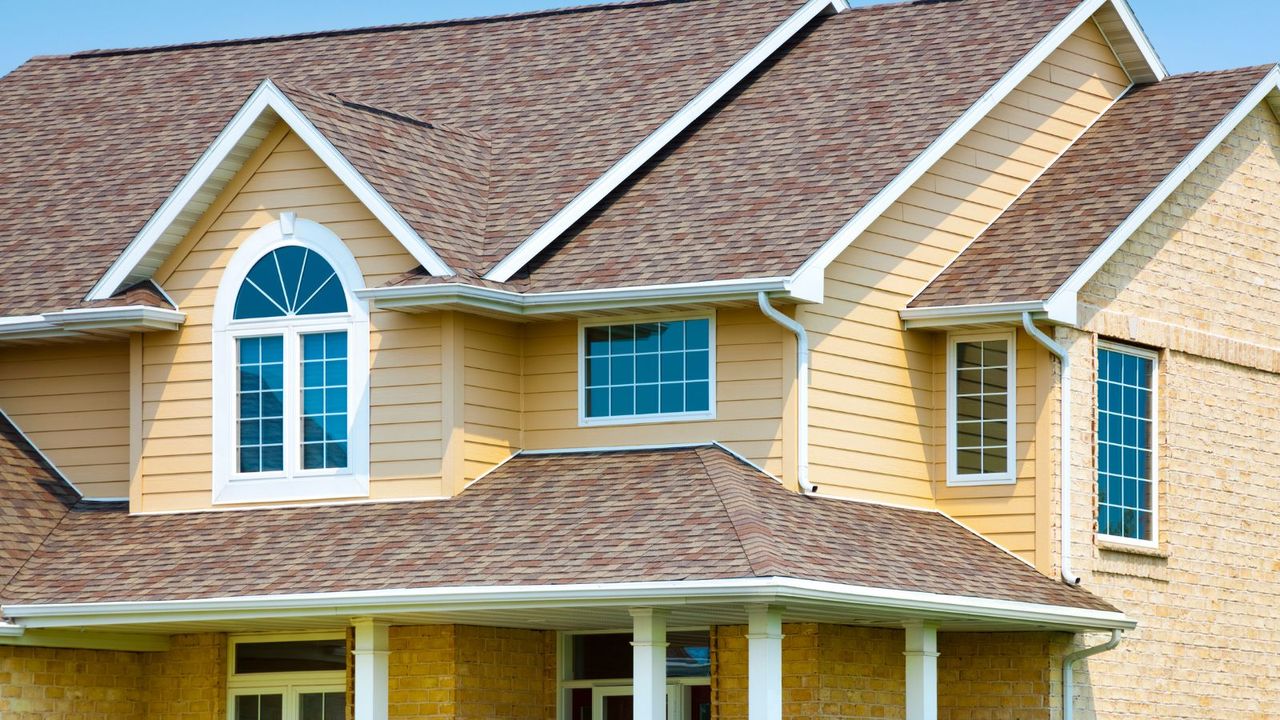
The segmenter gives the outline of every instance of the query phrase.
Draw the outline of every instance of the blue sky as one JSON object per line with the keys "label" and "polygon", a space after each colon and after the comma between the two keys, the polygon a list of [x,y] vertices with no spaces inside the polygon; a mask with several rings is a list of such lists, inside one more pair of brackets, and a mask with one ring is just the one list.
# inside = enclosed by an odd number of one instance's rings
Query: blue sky
{"label": "blue sky", "polygon": [[[243,37],[495,14],[579,4],[585,0],[297,0],[222,0],[216,4],[153,0],[0,0],[0,74],[8,72],[33,55],[64,53],[88,49],[124,47]],[[1169,69],[1176,72],[1268,63],[1280,60],[1280,46],[1273,30],[1280,24],[1280,3],[1275,0],[1130,0]],[[855,4],[871,4],[872,0],[855,0]]]}

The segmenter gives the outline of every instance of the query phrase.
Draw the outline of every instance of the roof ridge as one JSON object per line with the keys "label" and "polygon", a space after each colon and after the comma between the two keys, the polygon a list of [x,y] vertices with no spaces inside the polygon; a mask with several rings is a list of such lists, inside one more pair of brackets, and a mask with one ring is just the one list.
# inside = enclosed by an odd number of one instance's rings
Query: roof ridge
{"label": "roof ridge", "polygon": [[619,0],[615,1],[486,16],[479,16],[382,25],[360,26],[352,28],[236,38],[121,48],[109,48],[86,50],[64,55],[38,56],[44,58],[73,60],[148,54],[189,50],[302,41],[321,38],[422,30],[444,27],[516,21],[603,11],[640,9],[656,6],[690,3],[695,0]]}

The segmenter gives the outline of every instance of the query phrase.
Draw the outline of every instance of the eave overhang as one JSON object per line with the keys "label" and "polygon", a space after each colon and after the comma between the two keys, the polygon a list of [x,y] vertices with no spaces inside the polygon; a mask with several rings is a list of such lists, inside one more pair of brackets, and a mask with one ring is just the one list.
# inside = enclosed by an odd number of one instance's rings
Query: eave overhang
{"label": "eave overhang", "polygon": [[175,632],[187,628],[239,622],[268,621],[277,627],[300,621],[330,621],[340,626],[352,617],[378,616],[408,623],[459,621],[516,623],[525,627],[562,628],[616,624],[631,607],[661,607],[686,620],[739,612],[747,605],[764,603],[785,605],[789,618],[899,627],[910,620],[928,620],[944,627],[1078,632],[1135,628],[1137,623],[1120,612],[849,585],[784,577],[767,577],[690,581],[524,586],[448,587],[140,602],[4,605],[4,616],[26,629],[73,628],[123,628],[129,631]]}
{"label": "eave overhang", "polygon": [[147,306],[122,306],[120,307],[73,309],[34,315],[0,318],[0,341],[7,341],[64,338],[117,337],[139,332],[170,331],[178,329],[185,322],[186,314],[181,311]]}

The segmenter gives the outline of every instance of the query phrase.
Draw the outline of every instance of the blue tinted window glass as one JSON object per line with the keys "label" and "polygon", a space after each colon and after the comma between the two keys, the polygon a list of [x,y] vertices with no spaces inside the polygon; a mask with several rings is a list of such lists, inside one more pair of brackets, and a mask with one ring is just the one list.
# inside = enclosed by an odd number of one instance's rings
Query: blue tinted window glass
{"label": "blue tinted window glass", "polygon": [[[347,407],[348,382],[345,374],[325,372],[325,368],[330,365],[345,364],[347,336],[345,332],[303,334],[301,340],[304,369],[302,380],[301,453],[302,469],[329,469],[346,467]],[[314,371],[308,372],[308,366],[314,366]]]}
{"label": "blue tinted window glass", "polygon": [[711,384],[710,320],[705,319],[625,324],[585,328],[583,340],[585,354],[583,383],[586,416],[592,418],[637,416],[669,413],[706,412],[710,409]]}
{"label": "blue tinted window glass", "polygon": [[1154,513],[1153,420],[1154,361],[1144,354],[1105,347],[1098,350],[1097,410],[1098,506],[1098,529],[1103,534],[1137,540],[1153,540]]}
{"label": "blue tinted window glass", "polygon": [[286,246],[275,250],[260,258],[249,271],[238,293],[233,314],[234,319],[247,319],[346,312],[347,308],[345,292],[340,281],[330,265],[318,254],[306,248],[295,246]]}
{"label": "blue tinted window glass", "polygon": [[244,473],[279,471],[283,469],[282,444],[283,401],[283,338],[278,335],[256,338],[242,338],[237,341],[237,356],[239,360],[236,407],[238,408],[237,439],[238,471]]}

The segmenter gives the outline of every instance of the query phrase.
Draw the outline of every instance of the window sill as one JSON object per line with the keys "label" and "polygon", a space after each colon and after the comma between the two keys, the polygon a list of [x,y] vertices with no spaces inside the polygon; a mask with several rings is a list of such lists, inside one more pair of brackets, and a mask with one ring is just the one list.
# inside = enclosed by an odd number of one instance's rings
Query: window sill
{"label": "window sill", "polygon": [[1147,557],[1166,559],[1170,557],[1169,551],[1157,545],[1142,545],[1123,542],[1101,537],[1097,537],[1095,541],[1096,547],[1101,551],[1117,553],[1122,553]]}
{"label": "window sill", "polygon": [[265,504],[285,502],[314,501],[360,498],[367,498],[369,494],[368,475],[362,474],[325,475],[325,476],[259,479],[234,479],[217,483],[212,501],[214,505],[249,504]]}

